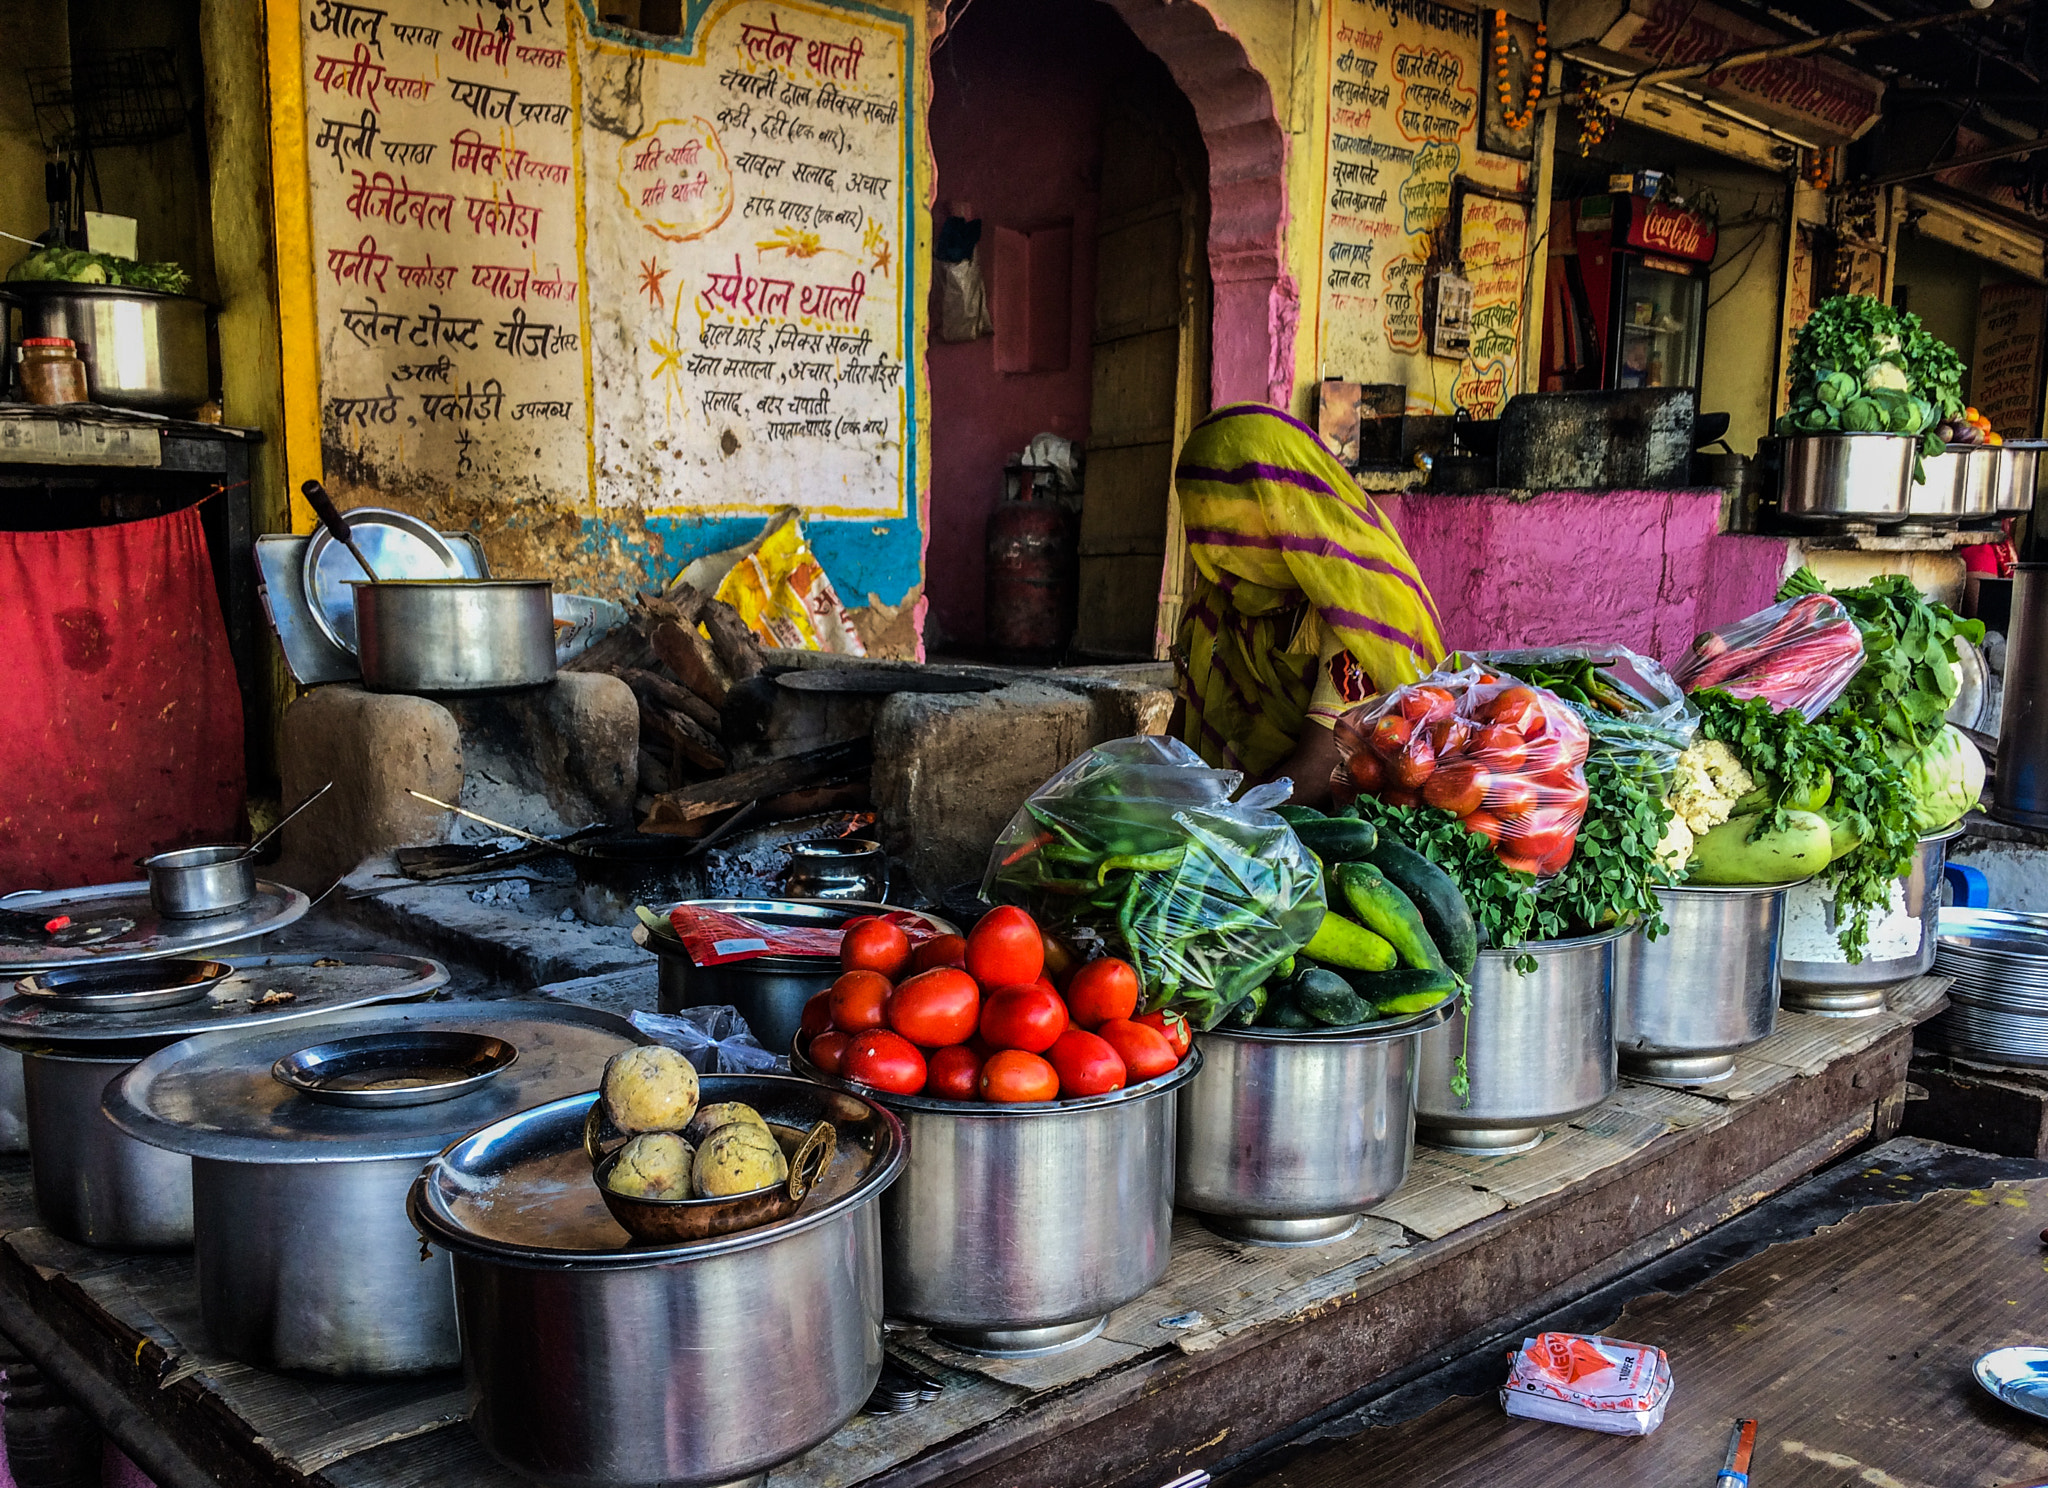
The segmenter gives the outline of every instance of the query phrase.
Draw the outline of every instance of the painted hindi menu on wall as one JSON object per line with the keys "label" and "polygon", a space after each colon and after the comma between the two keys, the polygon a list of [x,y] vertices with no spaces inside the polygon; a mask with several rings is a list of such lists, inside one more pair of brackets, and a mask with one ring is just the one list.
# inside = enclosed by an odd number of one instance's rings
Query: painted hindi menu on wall
{"label": "painted hindi menu on wall", "polygon": [[594,23],[580,0],[389,0],[383,5],[306,0],[303,37],[322,441],[330,474],[395,496],[476,480],[559,504],[697,513],[769,511],[791,503],[822,516],[903,516],[914,490],[909,297],[901,282],[910,237],[908,17],[805,0],[691,1],[692,34],[664,39]]}
{"label": "painted hindi menu on wall", "polygon": [[[1525,188],[1526,169],[1519,162],[1479,151],[1480,100],[1485,87],[1479,13],[1435,0],[1329,0],[1324,9],[1330,63],[1326,118],[1326,177],[1317,303],[1317,354],[1322,375],[1355,382],[1405,384],[1411,410],[1445,412],[1462,405],[1480,417],[1493,416],[1518,384],[1524,267],[1529,249],[1528,212],[1521,204],[1455,190],[1459,177],[1509,193]],[[1459,251],[1474,293],[1470,350],[1460,359],[1430,357],[1427,350],[1425,282],[1455,199],[1460,200]]]}

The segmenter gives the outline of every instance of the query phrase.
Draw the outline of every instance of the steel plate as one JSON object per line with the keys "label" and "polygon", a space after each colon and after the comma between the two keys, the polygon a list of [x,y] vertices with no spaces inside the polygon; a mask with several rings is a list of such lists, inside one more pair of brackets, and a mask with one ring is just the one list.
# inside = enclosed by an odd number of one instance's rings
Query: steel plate
{"label": "steel plate", "polygon": [[161,958],[157,960],[59,970],[23,977],[14,984],[16,993],[45,1007],[74,1012],[126,1012],[187,1005],[204,997],[234,970],[228,963],[211,960]]}
{"label": "steel plate", "polygon": [[202,919],[176,920],[159,916],[151,904],[146,880],[76,889],[19,892],[0,898],[0,908],[86,919],[124,918],[133,922],[132,928],[110,938],[67,947],[0,943],[0,975],[16,976],[96,964],[102,965],[184,955],[226,946],[272,933],[298,921],[311,907],[307,896],[287,886],[259,881],[255,898],[241,910]]}
{"label": "steel plate", "polygon": [[[452,579],[465,577],[464,566],[449,541],[429,524],[403,512],[365,507],[346,512],[352,535],[382,579]],[[308,540],[301,568],[302,591],[317,628],[335,645],[352,656],[357,652],[353,594],[348,584],[367,578],[353,554],[321,527]]]}

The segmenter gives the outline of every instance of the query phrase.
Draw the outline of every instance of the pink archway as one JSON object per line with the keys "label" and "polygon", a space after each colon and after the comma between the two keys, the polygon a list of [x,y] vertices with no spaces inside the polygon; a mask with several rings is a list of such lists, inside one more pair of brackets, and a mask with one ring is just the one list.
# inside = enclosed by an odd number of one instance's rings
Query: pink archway
{"label": "pink archway", "polygon": [[1210,158],[1209,258],[1214,294],[1212,334],[1212,401],[1217,404],[1253,398],[1286,408],[1292,395],[1294,342],[1299,316],[1299,290],[1286,265],[1284,241],[1289,215],[1286,185],[1287,144],[1266,80],[1253,68],[1242,45],[1201,0],[1107,0],[1141,42],[1165,64],[1194,109]]}

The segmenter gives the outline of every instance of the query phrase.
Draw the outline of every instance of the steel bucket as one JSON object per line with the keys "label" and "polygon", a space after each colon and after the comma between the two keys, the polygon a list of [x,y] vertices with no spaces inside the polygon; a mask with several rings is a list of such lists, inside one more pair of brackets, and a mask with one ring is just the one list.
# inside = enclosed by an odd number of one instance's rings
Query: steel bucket
{"label": "steel bucket", "polygon": [[101,1110],[106,1086],[143,1056],[88,1058],[24,1050],[23,1057],[32,1180],[37,1210],[46,1225],[66,1238],[92,1247],[123,1250],[176,1250],[191,1246],[193,1235],[192,1159],[145,1144],[117,1128]]}
{"label": "steel bucket", "polygon": [[1902,519],[1907,515],[1912,488],[1913,461],[1919,441],[1911,436],[1873,433],[1787,436],[1781,440],[1780,511],[1790,518],[1832,519],[1844,516]]}
{"label": "steel bucket", "polygon": [[1179,1206],[1202,1214],[1208,1227],[1229,1237],[1268,1245],[1311,1245],[1335,1241],[1356,1229],[1361,1213],[1397,1189],[1406,1176],[1412,1150],[1418,1041],[1450,1016],[1448,1004],[1424,1015],[1360,1033],[1285,1033],[1277,1030],[1219,1029],[1196,1035],[1203,1068],[1180,1090],[1175,1191]]}
{"label": "steel bucket", "polygon": [[1778,1006],[1780,943],[1787,884],[1760,886],[1698,886],[1657,889],[1668,931],[1652,942],[1641,927],[1617,943],[1615,977],[1615,1027],[1620,1069],[1627,1074],[1677,1084],[1707,1084],[1727,1077],[1734,1069],[1736,1051],[1771,1035]]}
{"label": "steel bucket", "polygon": [[556,675],[551,582],[544,580],[419,579],[352,583],[358,655],[363,683],[370,691],[405,693],[459,693],[515,690],[551,682]]}
{"label": "steel bucket", "polygon": [[1998,819],[2023,826],[2048,827],[2048,563],[2020,563],[2015,568],[2003,696],[1991,813]]}
{"label": "steel bucket", "polygon": [[[1958,825],[1921,838],[1907,872],[1901,877],[1906,913],[1920,921],[1918,949],[1910,955],[1857,963],[1781,958],[1781,1004],[1785,1009],[1824,1016],[1861,1017],[1884,1011],[1888,991],[1931,970],[1937,949],[1938,921],[1947,842],[1963,831]],[[1820,893],[1819,881],[1811,881],[1788,892],[1788,908],[1796,906],[1799,896]],[[1828,927],[1835,927],[1831,910]]]}
{"label": "steel bucket", "polygon": [[1148,1291],[1167,1270],[1175,1180],[1177,1091],[1197,1074],[1203,1056],[1194,1050],[1175,1071],[1107,1095],[1031,1105],[1002,1105],[883,1094],[825,1076],[797,1052],[794,1068],[825,1086],[860,1093],[896,1114],[908,1132],[909,1162],[881,1205],[885,1295],[889,1317],[928,1326],[948,1343],[972,1352],[1004,1356],[1034,1355],[1077,1345],[1098,1335],[1111,1311]]}
{"label": "steel bucket", "polygon": [[[1447,1149],[1498,1154],[1526,1150],[1541,1142],[1544,1126],[1565,1122],[1596,1107],[1614,1091],[1617,1075],[1613,1017],[1616,945],[1630,930],[1614,929],[1593,936],[1528,944],[1509,950],[1482,949],[1471,979],[1470,1014],[1461,1004],[1448,1023],[1421,1038],[1417,1106],[1418,1140]],[[1467,1059],[1470,1092],[1462,1101],[1450,1084],[1461,1049]],[[1525,976],[1514,968],[1514,960],[1533,955],[1537,968]]]}

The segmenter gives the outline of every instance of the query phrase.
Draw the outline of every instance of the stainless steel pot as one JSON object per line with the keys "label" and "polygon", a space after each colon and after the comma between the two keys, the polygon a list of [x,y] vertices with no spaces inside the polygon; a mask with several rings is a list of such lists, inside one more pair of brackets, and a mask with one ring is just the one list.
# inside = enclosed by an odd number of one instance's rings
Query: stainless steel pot
{"label": "stainless steel pot", "polygon": [[2015,570],[1991,813],[2001,820],[2025,826],[2048,827],[2048,563],[2019,563]]}
{"label": "stainless steel pot", "polygon": [[198,919],[231,913],[244,907],[256,896],[256,874],[253,850],[243,845],[219,844],[163,852],[139,861],[147,876],[152,907],[162,916],[173,919]]}
{"label": "stainless steel pot", "polygon": [[[1909,868],[1901,878],[1906,914],[1920,922],[1917,949],[1909,955],[1851,963],[1842,961],[1781,958],[1781,1006],[1790,1010],[1826,1016],[1861,1017],[1884,1011],[1888,990],[1927,973],[1933,965],[1937,947],[1939,915],[1947,842],[1961,834],[1962,827],[1956,826],[1920,838]],[[1788,911],[1796,917],[1801,899],[1817,898],[1824,892],[1816,879],[1789,892]],[[1826,912],[1827,929],[1833,933],[1836,923],[1831,903]]]}
{"label": "stainless steel pot", "polygon": [[1912,436],[1870,433],[1787,436],[1781,440],[1779,506],[1787,517],[1831,519],[1847,515],[1902,518],[1907,514],[1912,485],[1913,461],[1919,442]]}
{"label": "stainless steel pot", "polygon": [[174,416],[189,414],[211,396],[206,303],[193,297],[117,286],[45,282],[10,282],[7,290],[23,306],[24,337],[67,337],[74,341],[86,369],[92,401],[110,406]]}
{"label": "stainless steel pot", "polygon": [[1615,1028],[1620,1069],[1628,1074],[1680,1084],[1707,1084],[1727,1077],[1734,1070],[1735,1052],[1772,1034],[1779,1000],[1779,965],[1782,922],[1788,884],[1757,886],[1695,886],[1656,890],[1668,930],[1652,942],[1640,928],[1616,944]]}
{"label": "stainless steel pot", "polygon": [[882,1369],[883,1274],[878,1199],[902,1170],[905,1137],[895,1118],[872,1103],[773,1076],[706,1076],[704,1101],[744,1100],[772,1121],[828,1113],[840,1130],[839,1151],[828,1179],[794,1217],[730,1235],[676,1246],[634,1247],[598,1201],[581,1148],[581,1127],[594,1095],[570,1097],[508,1117],[451,1146],[420,1175],[407,1208],[428,1243],[452,1252],[472,1431],[500,1462],[552,1488],[695,1488],[744,1480],[806,1451],[851,1419],[868,1397]]}
{"label": "stainless steel pot", "polygon": [[2034,505],[2040,453],[2048,444],[2041,441],[2010,441],[1993,449],[1996,459],[1993,481],[1993,504],[1996,511],[2013,513],[2030,511]]}
{"label": "stainless steel pot", "polygon": [[1919,521],[1944,524],[1958,520],[1962,514],[1966,480],[1972,479],[1983,488],[1977,495],[1981,501],[1989,498],[1990,471],[1984,461],[1972,460],[1973,450],[1965,446],[1950,446],[1942,455],[1922,458],[1923,479],[1910,484],[1908,513]]}
{"label": "stainless steel pot", "polygon": [[556,673],[551,584],[548,580],[423,579],[353,584],[358,652],[363,683],[371,692],[440,693],[505,691],[552,682]]}
{"label": "stainless steel pot", "polygon": [[[763,956],[713,967],[696,967],[680,940],[670,933],[649,931],[644,925],[634,928],[633,939],[657,956],[658,1010],[669,1015],[694,1006],[733,1006],[765,1049],[787,1050],[797,1035],[803,1006],[811,996],[829,987],[840,973],[836,957]],[[897,909],[881,903],[855,900],[758,899],[709,899],[688,902],[770,924],[836,927],[853,918]],[[960,934],[955,925],[930,914],[917,914],[941,934]],[[664,906],[662,916],[677,906]]]}
{"label": "stainless steel pot", "polygon": [[137,1053],[116,1057],[78,1057],[46,1051],[24,1052],[24,1082],[29,1125],[33,1135],[30,1156],[32,1183],[37,1210],[44,1223],[64,1237],[89,1246],[125,1250],[185,1249],[193,1239],[192,1165],[189,1158],[141,1143],[116,1128],[101,1112],[105,1087],[135,1062]]}
{"label": "stainless steel pot", "polygon": [[837,838],[797,843],[791,850],[791,859],[783,885],[792,896],[811,899],[873,902],[885,899],[888,892],[887,858],[879,842],[867,839]]}
{"label": "stainless steel pot", "polygon": [[896,1113],[907,1130],[910,1154],[903,1176],[882,1200],[885,1293],[889,1317],[927,1325],[955,1347],[996,1356],[1026,1356],[1074,1346],[1098,1335],[1110,1312],[1153,1287],[1168,1267],[1174,1194],[1177,1102],[1173,1095],[1197,1074],[1203,1055],[1194,1049],[1175,1071],[1108,1095],[1024,1107],[881,1094],[827,1077],[796,1053],[795,1069],[829,1088],[861,1093]]}
{"label": "stainless steel pot", "polygon": [[1180,1206],[1202,1214],[1208,1227],[1231,1237],[1268,1245],[1315,1245],[1340,1239],[1357,1227],[1361,1213],[1401,1186],[1412,1153],[1418,1040],[1450,1017],[1449,1005],[1381,1029],[1351,1034],[1284,1033],[1276,1030],[1218,1029],[1196,1035],[1203,1068],[1180,1090],[1175,1195]]}
{"label": "stainless steel pot", "polygon": [[[1544,1126],[1570,1120],[1600,1104],[1616,1088],[1617,1068],[1613,1018],[1615,950],[1627,930],[1615,929],[1591,936],[1481,951],[1473,974],[1469,1016],[1461,1005],[1446,1024],[1421,1038],[1417,1104],[1418,1140],[1454,1150],[1493,1153],[1527,1150],[1541,1142]],[[1460,1051],[1466,1057],[1470,1087],[1467,1099],[1456,1096],[1451,1084]],[[1524,954],[1535,958],[1536,969],[1524,976],[1512,964]]]}
{"label": "stainless steel pot", "polygon": [[25,1080],[22,1055],[16,1050],[0,1047],[0,1153],[26,1153],[29,1149]]}

